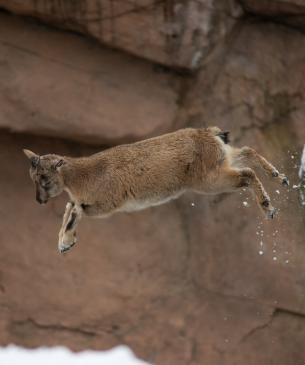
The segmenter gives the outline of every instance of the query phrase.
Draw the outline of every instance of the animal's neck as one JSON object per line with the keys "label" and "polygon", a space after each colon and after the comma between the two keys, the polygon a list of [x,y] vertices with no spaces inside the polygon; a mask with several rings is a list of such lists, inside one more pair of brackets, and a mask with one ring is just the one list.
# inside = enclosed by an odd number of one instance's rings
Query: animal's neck
{"label": "animal's neck", "polygon": [[64,184],[64,188],[69,194],[71,198],[76,195],[78,195],[78,192],[82,191],[85,185],[87,185],[90,175],[89,166],[85,163],[79,159],[70,159],[65,166],[64,165],[61,171],[62,175]]}

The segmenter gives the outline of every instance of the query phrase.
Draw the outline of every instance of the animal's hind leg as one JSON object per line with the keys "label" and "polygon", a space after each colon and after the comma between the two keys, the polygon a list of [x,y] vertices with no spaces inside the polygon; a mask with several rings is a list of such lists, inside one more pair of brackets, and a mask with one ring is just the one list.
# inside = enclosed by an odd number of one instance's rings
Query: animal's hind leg
{"label": "animal's hind leg", "polygon": [[237,159],[241,159],[246,164],[255,165],[260,167],[271,177],[277,178],[283,185],[288,186],[289,184],[288,178],[283,174],[279,173],[279,171],[268,161],[262,156],[259,154],[252,148],[246,146],[246,147],[241,148],[238,152],[237,156]]}
{"label": "animal's hind leg", "polygon": [[222,179],[223,188],[227,190],[237,190],[240,188],[248,188],[252,189],[255,194],[257,202],[260,207],[264,212],[267,218],[273,218],[276,212],[275,208],[270,204],[270,199],[261,182],[256,175],[254,171],[250,168],[235,169],[231,168],[233,169],[228,169],[223,172]]}

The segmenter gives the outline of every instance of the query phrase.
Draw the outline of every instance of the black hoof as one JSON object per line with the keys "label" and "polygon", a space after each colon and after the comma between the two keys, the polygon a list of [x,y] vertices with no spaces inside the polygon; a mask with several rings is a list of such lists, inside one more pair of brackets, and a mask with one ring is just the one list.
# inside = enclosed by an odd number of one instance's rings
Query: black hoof
{"label": "black hoof", "polygon": [[75,241],[69,246],[65,246],[61,248],[60,249],[60,253],[64,253],[70,250],[76,243],[76,241]]}
{"label": "black hoof", "polygon": [[267,218],[269,219],[273,219],[275,216],[277,212],[276,208],[273,208],[267,212]]}
{"label": "black hoof", "polygon": [[284,177],[282,180],[282,184],[283,186],[287,186],[288,188],[289,184],[289,181],[287,177]]}

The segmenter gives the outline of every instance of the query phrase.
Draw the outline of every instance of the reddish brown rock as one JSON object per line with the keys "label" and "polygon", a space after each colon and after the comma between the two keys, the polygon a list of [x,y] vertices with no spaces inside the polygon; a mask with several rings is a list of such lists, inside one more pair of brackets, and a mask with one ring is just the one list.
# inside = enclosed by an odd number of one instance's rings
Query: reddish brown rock
{"label": "reddish brown rock", "polygon": [[262,14],[271,16],[282,15],[301,15],[302,10],[304,10],[305,4],[303,0],[241,0],[241,2],[246,9],[246,10],[251,11],[258,12]]}
{"label": "reddish brown rock", "polygon": [[197,84],[192,83],[185,102],[183,118],[189,120],[192,125],[202,125],[202,120],[207,124],[217,124],[221,127],[232,129],[234,140],[240,140],[241,137],[248,139],[259,138],[263,135],[270,138],[270,142],[266,145],[260,143],[261,147],[267,150],[279,143],[276,139],[279,135],[286,154],[290,145],[301,147],[305,139],[304,122],[303,116],[305,112],[304,91],[305,73],[304,75],[305,39],[302,33],[284,26],[251,21],[241,26],[230,44],[223,48],[222,52],[201,71],[197,79]]}
{"label": "reddish brown rock", "polygon": [[[232,194],[214,198],[188,195],[166,205],[131,214],[119,214],[104,220],[83,220],[79,228],[79,242],[66,256],[57,253],[57,236],[66,196],[51,201],[45,206],[38,205],[34,198],[34,188],[28,175],[28,162],[20,149],[27,147],[41,153],[52,152],[76,155],[92,153],[96,149],[57,140],[1,133],[0,137],[1,188],[0,275],[0,345],[12,343],[30,347],[45,345],[65,345],[75,350],[88,349],[104,349],[123,343],[131,347],[140,357],[155,364],[173,365],[177,363],[199,365],[206,360],[209,365],[246,363],[269,365],[271,360],[292,364],[291,360],[305,361],[303,349],[304,323],[304,236],[305,232],[296,192],[287,194],[280,188],[281,196],[273,192],[279,186],[267,184],[277,207],[282,208],[279,217],[273,222],[264,221],[255,203],[249,198],[250,208],[245,208],[242,203],[249,195]],[[281,161],[286,159],[286,153],[281,150],[281,140],[276,136],[278,143],[267,153],[267,157],[277,156]],[[256,147],[267,140],[261,135],[250,144]],[[259,255],[261,239],[264,243],[264,255]],[[288,174],[293,179],[293,165]]]}
{"label": "reddish brown rock", "polygon": [[[219,124],[222,128],[232,130],[232,140],[240,146],[247,144],[255,147],[276,165],[288,172],[292,184],[298,184],[298,161],[305,139],[304,115],[305,111],[304,94],[304,53],[305,37],[300,33],[285,27],[269,24],[244,23],[234,41],[223,51],[226,56],[225,60],[221,56],[201,71],[196,84],[191,90],[186,100],[184,118],[188,119],[192,125],[202,125],[202,121]],[[226,226],[226,236],[231,235],[231,242],[240,254],[244,255],[250,249],[246,243],[254,237],[256,254],[260,251],[260,240],[266,248],[266,252],[261,259],[262,268],[254,268],[249,260],[245,258],[231,264],[222,255],[226,249],[234,249],[229,244],[219,248],[210,248],[212,252],[203,254],[202,260],[197,264],[209,281],[215,291],[229,294],[234,296],[243,294],[256,299],[258,294],[261,300],[270,304],[274,303],[287,310],[304,313],[304,278],[294,279],[290,266],[285,267],[285,263],[292,264],[290,255],[295,256],[293,266],[300,274],[305,261],[304,236],[299,234],[305,213],[297,203],[297,192],[291,189],[287,194],[270,182],[266,184],[280,211],[279,218],[271,224],[263,223],[263,230],[258,220],[250,233],[242,228],[250,218],[251,211],[244,209],[241,217],[238,205],[233,209],[240,218],[235,221],[230,212],[225,218],[217,206],[213,210],[213,214],[220,214],[222,229]],[[216,223],[213,229],[209,223],[210,239],[223,242],[223,231],[215,237]],[[236,231],[244,246],[236,247]],[[265,261],[274,260],[275,265],[263,268]],[[215,251],[219,253],[219,261],[214,257]],[[207,261],[213,264],[206,266],[202,264]],[[195,257],[199,259],[199,254],[195,251]],[[257,293],[257,282],[261,283]],[[261,239],[261,230],[265,234]],[[266,274],[269,280],[264,280]]]}
{"label": "reddish brown rock", "polygon": [[56,31],[20,20],[8,15],[0,14],[0,127],[14,131],[56,136],[92,142],[109,144],[139,139],[155,134],[171,130],[174,124],[177,108],[177,91],[179,87],[179,78],[157,70],[151,64],[111,50],[101,48],[94,42],[76,35]]}
{"label": "reddish brown rock", "polygon": [[289,24],[290,26],[305,28],[305,4],[303,0],[241,0],[240,2],[244,8],[246,12],[258,15],[269,18],[270,21],[275,20],[276,22]]}
{"label": "reddish brown rock", "polygon": [[70,29],[92,36],[102,43],[115,48],[119,48],[144,58],[173,67],[192,69],[197,67],[201,59],[207,55],[219,40],[223,38],[231,29],[241,12],[237,2],[233,0],[219,0],[215,1],[203,0],[140,0],[134,1],[118,0],[114,1],[102,0],[69,1],[65,0],[42,0],[38,1],[32,0],[0,0],[0,6],[18,14],[28,15],[63,28]]}
{"label": "reddish brown rock", "polygon": [[[305,302],[305,244],[304,209],[299,205],[297,189],[286,190],[262,175],[264,183],[279,213],[274,221],[266,221],[248,192],[209,197],[189,194],[169,204],[130,214],[119,214],[104,220],[83,220],[78,228],[79,243],[65,256],[57,253],[57,236],[66,199],[63,195],[42,207],[35,202],[33,186],[28,175],[28,161],[20,150],[25,147],[41,153],[53,152],[70,155],[83,155],[95,152],[96,148],[57,139],[1,132],[0,136],[1,189],[0,222],[0,345],[12,343],[30,347],[45,345],[64,345],[76,350],[91,348],[104,349],[123,343],[129,345],[138,355],[154,364],[237,365],[304,364]],[[234,143],[241,146],[247,144],[254,147],[288,175],[292,185],[298,182],[298,161],[305,139],[304,108],[304,35],[292,29],[273,24],[241,22],[232,34],[230,42],[220,49],[180,93],[167,84],[175,85],[178,77],[154,73],[149,65],[129,58],[116,59],[104,54],[97,59],[95,46],[84,40],[74,48],[73,36],[53,53],[53,44],[61,44],[62,32],[53,35],[47,44],[39,37],[47,31],[35,26],[36,47],[41,53],[23,51],[32,32],[21,33],[11,20],[0,22],[0,39],[7,30],[15,29],[10,38],[1,39],[0,122],[8,120],[6,127],[14,126],[14,130],[40,132],[29,121],[27,107],[36,101],[42,116],[67,107],[84,117],[78,125],[77,138],[92,139],[84,119],[95,118],[95,108],[84,109],[81,96],[73,96],[78,87],[95,85],[95,77],[84,81],[82,74],[98,75],[98,65],[108,59],[112,66],[107,68],[107,75],[100,75],[103,89],[96,87],[95,102],[102,96],[113,124],[100,126],[110,143],[129,138],[110,98],[105,97],[102,90],[120,90],[117,106],[124,105],[125,98],[130,98],[130,88],[120,83],[131,73],[138,84],[144,78],[141,93],[120,112],[131,118],[143,96],[154,95],[145,105],[146,110],[156,109],[165,100],[168,105],[155,113],[168,113],[161,122],[172,121],[163,129],[173,129],[177,125],[201,126],[214,123],[231,132]],[[160,122],[154,130],[144,122],[140,125],[128,125],[132,139],[159,133],[164,126]],[[45,87],[52,77],[56,79],[54,97],[56,102],[45,97]],[[44,134],[53,134],[48,118],[35,118]],[[75,136],[65,123],[60,131],[64,136]],[[168,101],[174,99],[179,94],[179,109]],[[42,58],[48,61],[49,68],[45,68]],[[58,85],[58,73],[64,81]]]}

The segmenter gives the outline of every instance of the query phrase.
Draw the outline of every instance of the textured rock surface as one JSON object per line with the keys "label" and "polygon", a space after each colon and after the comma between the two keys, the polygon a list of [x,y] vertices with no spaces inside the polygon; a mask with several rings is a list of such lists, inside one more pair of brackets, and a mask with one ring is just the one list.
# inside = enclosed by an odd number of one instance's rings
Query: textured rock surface
{"label": "textured rock surface", "polygon": [[205,57],[219,40],[223,38],[234,24],[235,20],[241,13],[240,8],[235,0],[132,0],[86,0],[80,1],[56,0],[0,0],[0,6],[16,13],[28,15],[38,18],[63,28],[75,30],[92,36],[104,44],[125,50],[136,55],[170,66],[191,69],[197,67],[201,58]]}
{"label": "textured rock surface", "polygon": [[305,4],[303,0],[241,0],[240,2],[246,9],[246,10],[258,12],[262,14],[273,16],[280,15],[302,15],[304,12]]}
{"label": "textured rock surface", "polygon": [[[280,211],[275,221],[264,221],[250,194],[246,192],[210,197],[187,195],[169,204],[130,214],[119,214],[106,220],[84,220],[79,226],[79,244],[64,257],[57,253],[57,235],[66,198],[61,197],[41,207],[34,201],[34,189],[28,176],[28,163],[20,150],[25,147],[41,153],[53,152],[72,155],[83,155],[95,152],[95,148],[61,140],[14,134],[2,131],[0,135],[1,191],[0,222],[0,344],[14,343],[25,346],[66,345],[75,350],[90,348],[105,349],[121,343],[129,345],[143,359],[159,365],[220,365],[268,365],[272,364],[295,365],[305,363],[304,343],[305,327],[305,241],[304,209],[300,206],[297,189],[286,190],[263,177],[267,189]],[[117,61],[110,57],[112,66],[101,76],[105,91],[112,90],[114,79],[120,96],[116,105],[121,106],[132,93],[130,85],[123,85],[123,81],[132,71],[132,83],[146,82],[136,99],[121,111],[129,121],[142,96],[156,95],[145,107],[155,109],[164,102],[163,109],[151,112],[163,114],[162,123],[147,115],[142,124],[127,124],[131,140],[180,126],[197,126],[215,124],[232,131],[232,140],[238,145],[248,144],[257,149],[278,167],[288,173],[292,185],[298,182],[298,161],[305,141],[304,64],[305,36],[298,31],[268,22],[243,21],[234,30],[230,38],[195,75],[181,79],[173,74],[155,73],[149,65],[123,56]],[[0,73],[1,124],[7,119],[21,131],[51,134],[50,118],[35,119],[41,129],[30,128],[19,100],[31,100],[42,113],[53,113],[63,97],[69,109],[84,115],[82,120],[95,118],[95,107],[74,109],[83,98],[74,98],[73,90],[83,85],[81,70],[95,70],[108,56],[95,50],[88,54],[84,47],[96,48],[84,40],[74,48],[74,35],[54,53],[51,48],[64,37],[60,31],[46,44],[40,39],[42,28],[35,35],[41,54],[23,52],[28,43],[29,31],[20,32],[21,28],[11,21],[0,21],[1,56]],[[103,106],[109,108],[106,116],[112,120],[111,129],[108,124],[101,124],[99,130],[105,134],[104,141],[110,144],[130,138],[110,99],[103,97]],[[54,104],[43,92],[50,79],[58,77],[57,72],[69,91],[60,91]],[[85,123],[80,123],[78,133],[84,133],[83,139],[93,140]],[[69,124],[63,124],[61,132],[70,137]],[[64,72],[52,71],[53,63],[64,68]],[[98,101],[103,93],[98,88],[94,94]],[[39,73],[39,77],[27,76],[31,70]],[[12,38],[1,38],[9,29]],[[85,83],[87,88],[95,82],[92,78]],[[43,66],[46,59],[50,64],[49,68]],[[151,127],[152,120],[160,124]],[[242,206],[245,200],[250,207]]]}
{"label": "textured rock surface", "polygon": [[305,28],[305,2],[302,0],[241,0],[240,2],[247,13],[248,12],[266,17],[272,18],[273,20],[291,25],[291,26]]}
{"label": "textured rock surface", "polygon": [[[304,286],[304,228],[297,201],[297,192],[293,192],[276,199],[276,204],[283,211],[275,222],[262,222],[262,218],[255,204],[249,199],[250,208],[244,208],[241,202],[248,197],[236,194],[213,198],[190,195],[166,205],[131,214],[119,214],[106,220],[84,220],[79,226],[79,244],[65,256],[57,254],[57,234],[66,197],[54,200],[45,206],[39,206],[34,199],[34,189],[28,177],[28,163],[20,150],[25,146],[42,153],[52,150],[59,153],[80,155],[92,153],[95,149],[56,140],[12,135],[3,132],[0,137],[1,180],[0,287],[0,341],[2,345],[12,342],[23,346],[66,345],[76,350],[89,348],[104,349],[122,343],[129,345],[138,355],[155,364],[202,364],[203,360],[210,364],[265,364],[276,363],[295,364],[304,362],[303,342],[305,329]],[[279,146],[273,146],[272,155],[285,159],[286,155]],[[264,243],[264,256],[259,255],[261,239]],[[264,230],[264,237],[257,236],[255,232]],[[267,141],[261,134],[257,142]]]}
{"label": "textured rock surface", "polygon": [[143,138],[157,133],[172,130],[177,108],[177,95],[176,90],[179,86],[179,79],[174,79],[170,74],[159,72],[149,63],[106,49],[102,49],[95,43],[76,35],[53,31],[47,28],[22,21],[6,14],[0,14],[0,105],[0,127],[20,132],[36,133],[77,139],[89,142],[109,143],[109,141],[123,142]]}
{"label": "textured rock surface", "polygon": [[[189,120],[192,125],[200,126],[204,120],[207,124],[215,123],[224,128],[231,128],[237,141],[243,133],[251,139],[255,127],[270,136],[272,143],[276,143],[276,137],[281,134],[282,147],[288,148],[297,138],[300,142],[305,139],[304,120],[305,105],[304,100],[304,75],[305,39],[303,34],[283,26],[252,21],[248,23],[244,22],[238,30],[234,40],[224,48],[219,56],[202,69],[197,78],[197,85],[193,82],[185,101],[183,118]],[[291,131],[287,133],[289,125]]]}

